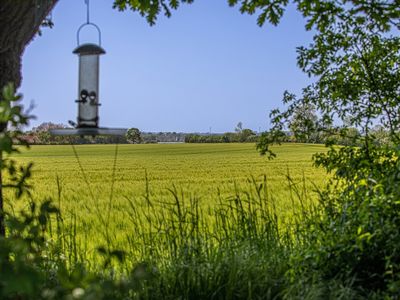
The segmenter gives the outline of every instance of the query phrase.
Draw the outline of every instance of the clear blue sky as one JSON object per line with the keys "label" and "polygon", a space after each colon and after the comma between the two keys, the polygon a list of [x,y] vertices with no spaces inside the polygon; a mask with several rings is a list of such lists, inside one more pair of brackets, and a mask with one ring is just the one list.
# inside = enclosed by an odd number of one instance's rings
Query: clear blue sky
{"label": "clear blue sky", "polygon": [[[256,16],[241,15],[237,7],[231,9],[225,0],[197,0],[193,5],[183,5],[169,18],[161,16],[155,26],[149,26],[145,19],[132,11],[120,12],[112,9],[112,0],[91,0],[91,20],[102,29],[102,46],[108,53],[101,57],[100,92],[100,125],[110,127],[136,127],[144,131],[207,132],[211,126],[213,132],[232,131],[240,120],[245,128],[266,130],[269,126],[268,115],[271,109],[281,106],[283,90],[298,92],[310,81],[296,66],[296,46],[309,44],[312,35],[304,30],[304,19],[293,9],[289,9],[278,28],[268,24],[261,28],[256,25]],[[83,0],[60,0],[52,14],[55,25],[54,29],[44,29],[41,37],[37,36],[25,51],[22,70],[23,80],[21,88],[26,105],[33,101],[36,106],[34,113],[37,117],[32,126],[48,121],[66,124],[68,120],[76,120],[77,106],[74,101],[77,96],[78,58],[71,52],[76,46],[76,30],[86,19],[86,8]],[[89,29],[82,34],[83,40],[96,41],[97,35]]]}

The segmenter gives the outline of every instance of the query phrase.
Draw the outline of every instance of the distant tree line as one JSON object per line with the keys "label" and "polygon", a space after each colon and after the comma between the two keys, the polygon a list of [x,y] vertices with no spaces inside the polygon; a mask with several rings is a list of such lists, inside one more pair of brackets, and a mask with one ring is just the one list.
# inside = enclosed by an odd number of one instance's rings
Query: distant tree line
{"label": "distant tree line", "polygon": [[254,143],[258,141],[258,137],[257,133],[250,129],[244,128],[242,122],[239,122],[235,128],[234,132],[228,132],[221,134],[198,134],[200,133],[187,134],[185,137],[185,142],[188,143],[246,143],[244,142]]}
{"label": "distant tree line", "polygon": [[55,144],[113,144],[117,143],[124,144],[135,143],[133,144],[146,143],[179,142],[185,142],[185,133],[167,132],[160,132],[156,133],[148,132],[142,132],[137,128],[129,128],[125,136],[97,136],[93,137],[87,136],[83,137],[79,136],[56,136],[51,134],[49,130],[56,129],[63,129],[70,128],[68,125],[49,122],[45,122],[25,132],[22,138],[30,144],[44,145]]}
{"label": "distant tree line", "polygon": [[160,132],[156,133],[152,132],[141,132],[143,143],[181,143],[185,142],[185,138],[187,134],[188,133],[174,132]]}
{"label": "distant tree line", "polygon": [[[259,141],[260,135],[252,130],[243,127],[241,122],[235,127],[234,132],[218,133],[191,133],[169,132],[142,132],[137,128],[130,128],[125,136],[97,136],[93,137],[67,136],[55,136],[49,133],[51,129],[55,129],[70,128],[66,125],[46,122],[24,133],[24,140],[32,144],[40,144],[44,145],[53,144],[127,144],[132,143],[137,144],[160,143],[255,143]],[[352,146],[357,146],[362,143],[363,135],[357,128],[344,125],[340,127],[321,128],[319,122],[318,118],[311,108],[302,108],[289,122],[287,130],[284,131],[280,141],[291,143],[316,143],[320,144],[328,142],[339,145]],[[389,143],[389,132],[382,125],[376,125],[371,131],[375,137],[374,141],[379,145],[385,145]]]}
{"label": "distant tree line", "polygon": [[[280,141],[286,143],[306,143],[323,144],[327,143],[332,144],[347,146],[359,146],[362,142],[364,138],[364,134],[358,129],[354,127],[348,127],[342,126],[340,127],[325,128],[320,130],[316,130],[311,133],[306,137],[302,136],[298,136],[292,131],[284,131],[281,137]],[[374,143],[380,146],[389,144],[389,131],[384,128],[383,126],[378,124],[372,128],[370,134],[374,135],[375,137]]]}
{"label": "distant tree line", "polygon": [[62,124],[57,124],[50,122],[45,122],[37,126],[32,128],[32,130],[25,132],[23,138],[26,141],[30,144],[44,145],[55,144],[106,144],[125,143],[129,143],[129,142],[126,136],[98,136],[92,137],[84,136],[86,137],[76,136],[56,136],[51,134],[50,131],[52,129],[63,129],[70,128],[69,126]]}
{"label": "distant tree line", "polygon": [[[286,128],[282,128],[281,142],[313,143],[324,144],[332,144],[347,146],[360,146],[363,142],[366,133],[359,129],[351,125],[352,121],[351,120],[352,116],[348,115],[344,122],[340,125],[330,124],[321,118],[319,118],[315,110],[315,107],[309,104],[303,104],[296,107],[293,112],[291,118],[287,119]],[[379,124],[377,124],[369,130],[369,134],[374,136],[374,143],[380,146],[389,144],[390,138],[389,140],[390,132],[386,128]],[[268,132],[264,134],[268,135]]]}
{"label": "distant tree line", "polygon": [[252,131],[250,132],[239,133],[233,132],[227,132],[223,134],[187,134],[185,137],[185,142],[188,143],[243,143],[247,142],[250,143],[254,143],[258,141],[258,135]]}

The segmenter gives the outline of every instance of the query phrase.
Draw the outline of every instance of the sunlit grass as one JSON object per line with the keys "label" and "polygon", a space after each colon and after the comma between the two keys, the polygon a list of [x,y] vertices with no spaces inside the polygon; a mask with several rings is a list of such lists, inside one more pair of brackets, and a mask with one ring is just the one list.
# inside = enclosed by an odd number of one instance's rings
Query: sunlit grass
{"label": "sunlit grass", "polygon": [[[289,189],[288,174],[294,182],[299,184],[299,189],[311,192],[315,186],[321,186],[327,177],[323,170],[313,167],[311,158],[314,153],[324,151],[324,147],[319,145],[286,144],[275,148],[278,157],[273,161],[261,156],[256,152],[254,144],[153,144],[149,145],[119,145],[116,166],[114,189],[111,199],[112,175],[115,149],[115,145],[87,145],[75,146],[83,168],[90,185],[87,185],[71,146],[34,146],[29,150],[24,150],[15,158],[21,163],[34,162],[33,176],[30,182],[33,186],[32,198],[36,200],[51,198],[59,205],[70,234],[73,238],[75,245],[68,245],[73,253],[73,246],[79,248],[79,254],[90,258],[97,246],[106,244],[114,248],[119,248],[135,252],[131,238],[136,226],[149,226],[149,220],[143,220],[150,198],[154,203],[174,203],[173,190],[187,205],[195,199],[203,213],[201,218],[212,220],[213,209],[217,207],[220,201],[228,199],[238,193],[248,193],[253,187],[252,179],[261,183],[266,176],[268,193],[273,196],[275,211],[281,215],[290,215],[293,209],[291,198],[294,189]],[[19,208],[24,205],[25,201],[13,202],[12,195],[8,192],[7,203]],[[132,221],[132,216],[138,219]],[[139,248],[145,245],[135,245]]]}

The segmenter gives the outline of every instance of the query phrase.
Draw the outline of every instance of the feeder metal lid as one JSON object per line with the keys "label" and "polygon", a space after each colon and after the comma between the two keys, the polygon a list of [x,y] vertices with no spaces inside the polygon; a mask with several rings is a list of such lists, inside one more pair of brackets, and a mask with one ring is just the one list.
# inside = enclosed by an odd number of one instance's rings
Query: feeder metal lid
{"label": "feeder metal lid", "polygon": [[106,53],[104,49],[99,46],[95,44],[85,44],[78,46],[73,52],[74,54],[83,55],[97,55],[104,54]]}

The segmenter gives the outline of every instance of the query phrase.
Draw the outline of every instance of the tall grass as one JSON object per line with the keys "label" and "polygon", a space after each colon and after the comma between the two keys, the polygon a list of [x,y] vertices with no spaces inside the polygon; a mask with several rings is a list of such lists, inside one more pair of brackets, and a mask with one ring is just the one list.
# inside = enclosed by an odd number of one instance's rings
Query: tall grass
{"label": "tall grass", "polygon": [[[292,208],[291,213],[283,214],[277,211],[277,201],[269,189],[267,177],[257,180],[251,177],[247,182],[247,188],[237,185],[229,197],[216,194],[215,205],[206,207],[200,204],[200,198],[190,196],[181,189],[173,186],[169,189],[169,197],[160,198],[152,193],[150,183],[146,181],[144,194],[140,197],[125,198],[128,204],[123,213],[125,219],[123,223],[107,218],[115,203],[110,201],[109,210],[102,211],[93,209],[104,222],[97,223],[98,234],[104,237],[96,249],[91,248],[93,228],[91,222],[78,218],[75,211],[60,211],[47,221],[46,248],[40,248],[40,270],[45,270],[45,281],[31,299],[261,299],[353,299],[389,297],[398,294],[397,274],[387,272],[396,269],[398,244],[389,240],[397,241],[398,227],[391,225],[394,221],[398,222],[397,203],[389,202],[381,195],[377,198],[354,193],[344,194],[339,191],[322,190],[319,194],[320,203],[308,200],[312,198],[304,180],[295,181],[288,176],[288,186]],[[107,230],[108,222],[123,224],[120,235]],[[372,222],[368,233],[360,226],[359,217],[366,218]],[[361,201],[359,206],[336,206],[338,199],[352,204],[357,199]],[[390,211],[392,215],[370,209],[383,199],[384,206],[375,207]],[[382,220],[387,228],[391,228],[389,236],[380,227]],[[41,224],[45,210],[41,210],[37,223]],[[62,184],[59,183],[59,196],[62,202]],[[351,213],[354,217],[344,218]],[[390,256],[378,257],[386,253]],[[394,265],[386,265],[387,260]]]}
{"label": "tall grass", "polygon": [[[267,177],[261,179],[249,178],[246,189],[237,187],[229,197],[216,196],[216,205],[206,207],[199,205],[199,199],[195,197],[187,197],[183,191],[176,187],[169,188],[170,198],[161,200],[153,196],[148,180],[144,195],[136,198],[127,198],[130,207],[124,213],[129,225],[124,230],[123,240],[117,235],[111,236],[107,231],[106,223],[98,228],[105,244],[99,246],[98,251],[90,252],[87,246],[90,236],[85,234],[86,224],[81,220],[78,226],[75,212],[62,212],[55,217],[49,225],[51,245],[50,255],[54,261],[64,260],[66,266],[72,272],[83,265],[88,270],[107,277],[132,280],[138,286],[130,295],[134,298],[165,299],[271,299],[281,296],[285,286],[285,274],[288,270],[290,255],[298,242],[294,237],[294,233],[305,213],[300,210],[311,204],[304,202],[304,183],[288,182],[292,193],[293,212],[285,217],[278,214],[276,210],[276,201],[269,191]],[[108,215],[109,211],[104,211],[100,219]]]}
{"label": "tall grass", "polygon": [[[50,299],[74,298],[73,294],[76,289],[83,289],[85,293],[78,297],[88,299],[277,299],[282,298],[315,299],[327,297],[352,298],[358,294],[351,288],[354,283],[350,277],[345,280],[332,278],[324,279],[323,268],[312,269],[312,259],[326,259],[318,253],[318,247],[323,247],[322,229],[327,231],[324,220],[323,206],[316,202],[315,198],[323,199],[323,194],[314,193],[318,188],[309,183],[310,170],[302,174],[297,169],[294,177],[287,175],[285,179],[268,176],[240,178],[228,186],[220,183],[217,189],[207,190],[207,186],[201,186],[202,193],[198,194],[184,186],[171,184],[160,194],[157,181],[147,175],[142,183],[142,195],[122,193],[117,189],[105,200],[104,194],[90,193],[94,183],[85,179],[86,187],[81,183],[80,189],[87,193],[72,193],[65,184],[68,178],[56,176],[56,190],[54,201],[60,209],[47,223],[46,247],[43,251],[48,281],[45,286],[52,291]],[[284,164],[274,164],[270,171],[280,168],[285,174]],[[197,179],[200,186],[205,173]],[[215,159],[214,154],[208,157]]]}

